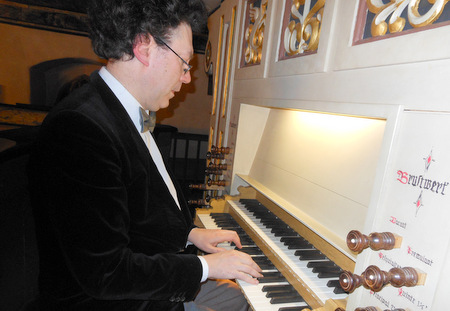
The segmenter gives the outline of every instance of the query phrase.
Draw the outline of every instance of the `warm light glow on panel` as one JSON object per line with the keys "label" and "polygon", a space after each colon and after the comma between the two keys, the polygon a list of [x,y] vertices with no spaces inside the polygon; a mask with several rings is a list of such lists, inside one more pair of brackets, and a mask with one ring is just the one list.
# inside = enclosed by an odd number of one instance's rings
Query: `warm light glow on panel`
{"label": "warm light glow on panel", "polygon": [[[271,174],[275,172],[289,172],[294,179],[305,181],[317,187],[350,199],[367,207],[369,201],[385,126],[385,120],[368,118],[290,110],[278,109],[272,109],[250,174],[266,180],[269,183],[274,183],[278,179]],[[268,173],[271,168],[274,172]]]}
{"label": "warm light glow on panel", "polygon": [[307,128],[311,130],[311,134],[320,135],[324,133],[329,136],[330,132],[338,135],[342,135],[356,133],[360,133],[373,124],[372,120],[380,120],[352,116],[307,112],[300,111],[294,114],[287,114],[286,117],[295,117],[297,122],[293,123],[299,126],[301,124],[303,129]]}
{"label": "warm light glow on panel", "polygon": [[382,146],[386,124],[386,120],[382,119],[284,109],[271,108],[269,115],[248,176],[293,205],[292,213],[304,213],[343,239],[355,224],[362,225],[369,205]]}

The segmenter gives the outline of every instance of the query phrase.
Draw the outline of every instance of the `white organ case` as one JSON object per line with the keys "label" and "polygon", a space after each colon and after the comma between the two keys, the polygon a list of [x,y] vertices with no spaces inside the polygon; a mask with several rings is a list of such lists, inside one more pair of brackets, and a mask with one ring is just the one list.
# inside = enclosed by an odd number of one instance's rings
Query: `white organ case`
{"label": "white organ case", "polygon": [[[227,105],[223,116],[212,115],[210,145],[229,146],[233,151],[224,161],[229,167],[223,178],[227,181],[226,193],[237,196],[240,186],[251,186],[304,225],[311,229],[355,263],[354,274],[361,275],[369,265],[375,265],[385,272],[395,267],[412,267],[420,271],[423,285],[398,288],[387,284],[377,293],[361,286],[347,297],[346,311],[372,306],[380,310],[402,309],[411,311],[446,310],[450,273],[449,241],[450,151],[450,97],[446,86],[450,71],[450,51],[438,42],[450,42],[450,26],[445,26],[356,46],[352,46],[352,36],[360,1],[326,0],[321,37],[326,40],[317,53],[288,60],[289,65],[278,60],[277,50],[282,32],[280,18],[288,1],[260,1],[267,4],[264,38],[261,63],[247,68],[241,66],[245,25],[246,7],[250,1],[226,0],[210,18],[211,63],[220,65],[218,46],[224,47],[219,43],[219,21],[235,31],[226,40],[232,43],[230,62],[223,70],[228,70],[228,75],[221,74],[217,87],[228,91],[226,98],[214,98],[216,104]],[[350,251],[346,243],[346,237],[350,230],[357,230],[368,236],[371,232],[391,232],[402,238],[399,248],[377,251],[367,248],[358,254]],[[220,134],[213,124],[220,124]],[[232,15],[236,24],[231,27]]]}

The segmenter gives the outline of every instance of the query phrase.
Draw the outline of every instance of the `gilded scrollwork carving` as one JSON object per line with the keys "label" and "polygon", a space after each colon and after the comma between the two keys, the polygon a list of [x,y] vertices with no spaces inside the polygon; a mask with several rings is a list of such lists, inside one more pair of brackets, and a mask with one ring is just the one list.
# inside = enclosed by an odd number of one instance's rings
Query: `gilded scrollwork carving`
{"label": "gilded scrollwork carving", "polygon": [[259,64],[261,60],[263,42],[264,40],[264,34],[266,17],[266,13],[268,4],[267,1],[263,1],[259,7],[254,6],[254,2],[249,5],[249,16],[250,22],[248,26],[245,31],[245,36],[246,46],[245,53],[244,57],[246,65],[255,64]]}
{"label": "gilded scrollwork carving", "polygon": [[415,28],[419,28],[433,24],[440,16],[449,0],[425,0],[431,4],[427,9],[422,9],[422,13],[419,12],[419,8],[422,0],[392,0],[386,4],[378,0],[366,0],[369,11],[375,14],[371,26],[371,33],[373,37],[382,36],[389,30],[390,33],[397,33],[403,31],[407,21],[402,15],[405,9],[407,9],[407,18],[410,25]]}
{"label": "gilded scrollwork carving", "polygon": [[208,40],[205,50],[204,68],[205,72],[208,73],[209,73],[211,67],[211,63],[212,51],[211,42]]}
{"label": "gilded scrollwork carving", "polygon": [[318,0],[311,9],[311,0],[293,0],[290,10],[291,14],[291,19],[284,31],[284,48],[287,55],[292,56],[298,55],[307,52],[315,52],[318,48],[324,8],[326,0]]}

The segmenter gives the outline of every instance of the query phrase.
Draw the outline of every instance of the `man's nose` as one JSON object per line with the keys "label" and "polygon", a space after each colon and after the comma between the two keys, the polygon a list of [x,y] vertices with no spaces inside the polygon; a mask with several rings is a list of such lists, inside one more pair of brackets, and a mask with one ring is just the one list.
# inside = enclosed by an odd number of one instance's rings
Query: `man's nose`
{"label": "man's nose", "polygon": [[182,83],[187,84],[191,82],[191,75],[189,70],[187,73],[183,73],[181,76],[181,79],[180,79]]}

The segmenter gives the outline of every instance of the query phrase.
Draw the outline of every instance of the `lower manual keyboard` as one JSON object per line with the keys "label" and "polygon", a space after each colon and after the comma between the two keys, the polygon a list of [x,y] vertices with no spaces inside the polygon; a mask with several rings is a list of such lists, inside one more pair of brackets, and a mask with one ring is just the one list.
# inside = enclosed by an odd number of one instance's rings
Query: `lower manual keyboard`
{"label": "lower manual keyboard", "polygon": [[[197,215],[206,229],[224,229],[235,230],[239,234],[243,247],[240,251],[248,253],[261,268],[265,277],[260,279],[260,283],[257,285],[250,284],[246,282],[238,280],[237,281],[252,308],[256,311],[293,311],[310,310],[309,306],[293,287],[281,274],[265,255],[261,252],[251,239],[230,215],[225,213],[214,213],[210,214],[203,214]],[[226,249],[236,249],[235,246],[229,243],[222,243],[217,246]]]}
{"label": "lower manual keyboard", "polygon": [[[326,256],[321,253],[305,240],[308,246],[300,245],[290,247],[289,242],[284,239],[293,238],[304,239],[284,223],[277,223],[281,220],[276,217],[264,206],[256,200],[250,199],[238,201],[229,201],[230,205],[233,209],[247,224],[251,224],[252,228],[260,238],[266,242],[269,246],[290,268],[309,288],[323,304],[329,299],[344,299],[349,295],[344,292],[338,283],[339,275],[341,271],[339,267],[333,264]],[[328,268],[322,267],[323,274],[316,273],[311,265],[322,261],[333,265],[333,270],[328,270],[329,273],[325,273]],[[290,233],[273,233],[273,228],[278,228],[285,225],[285,231]]]}

